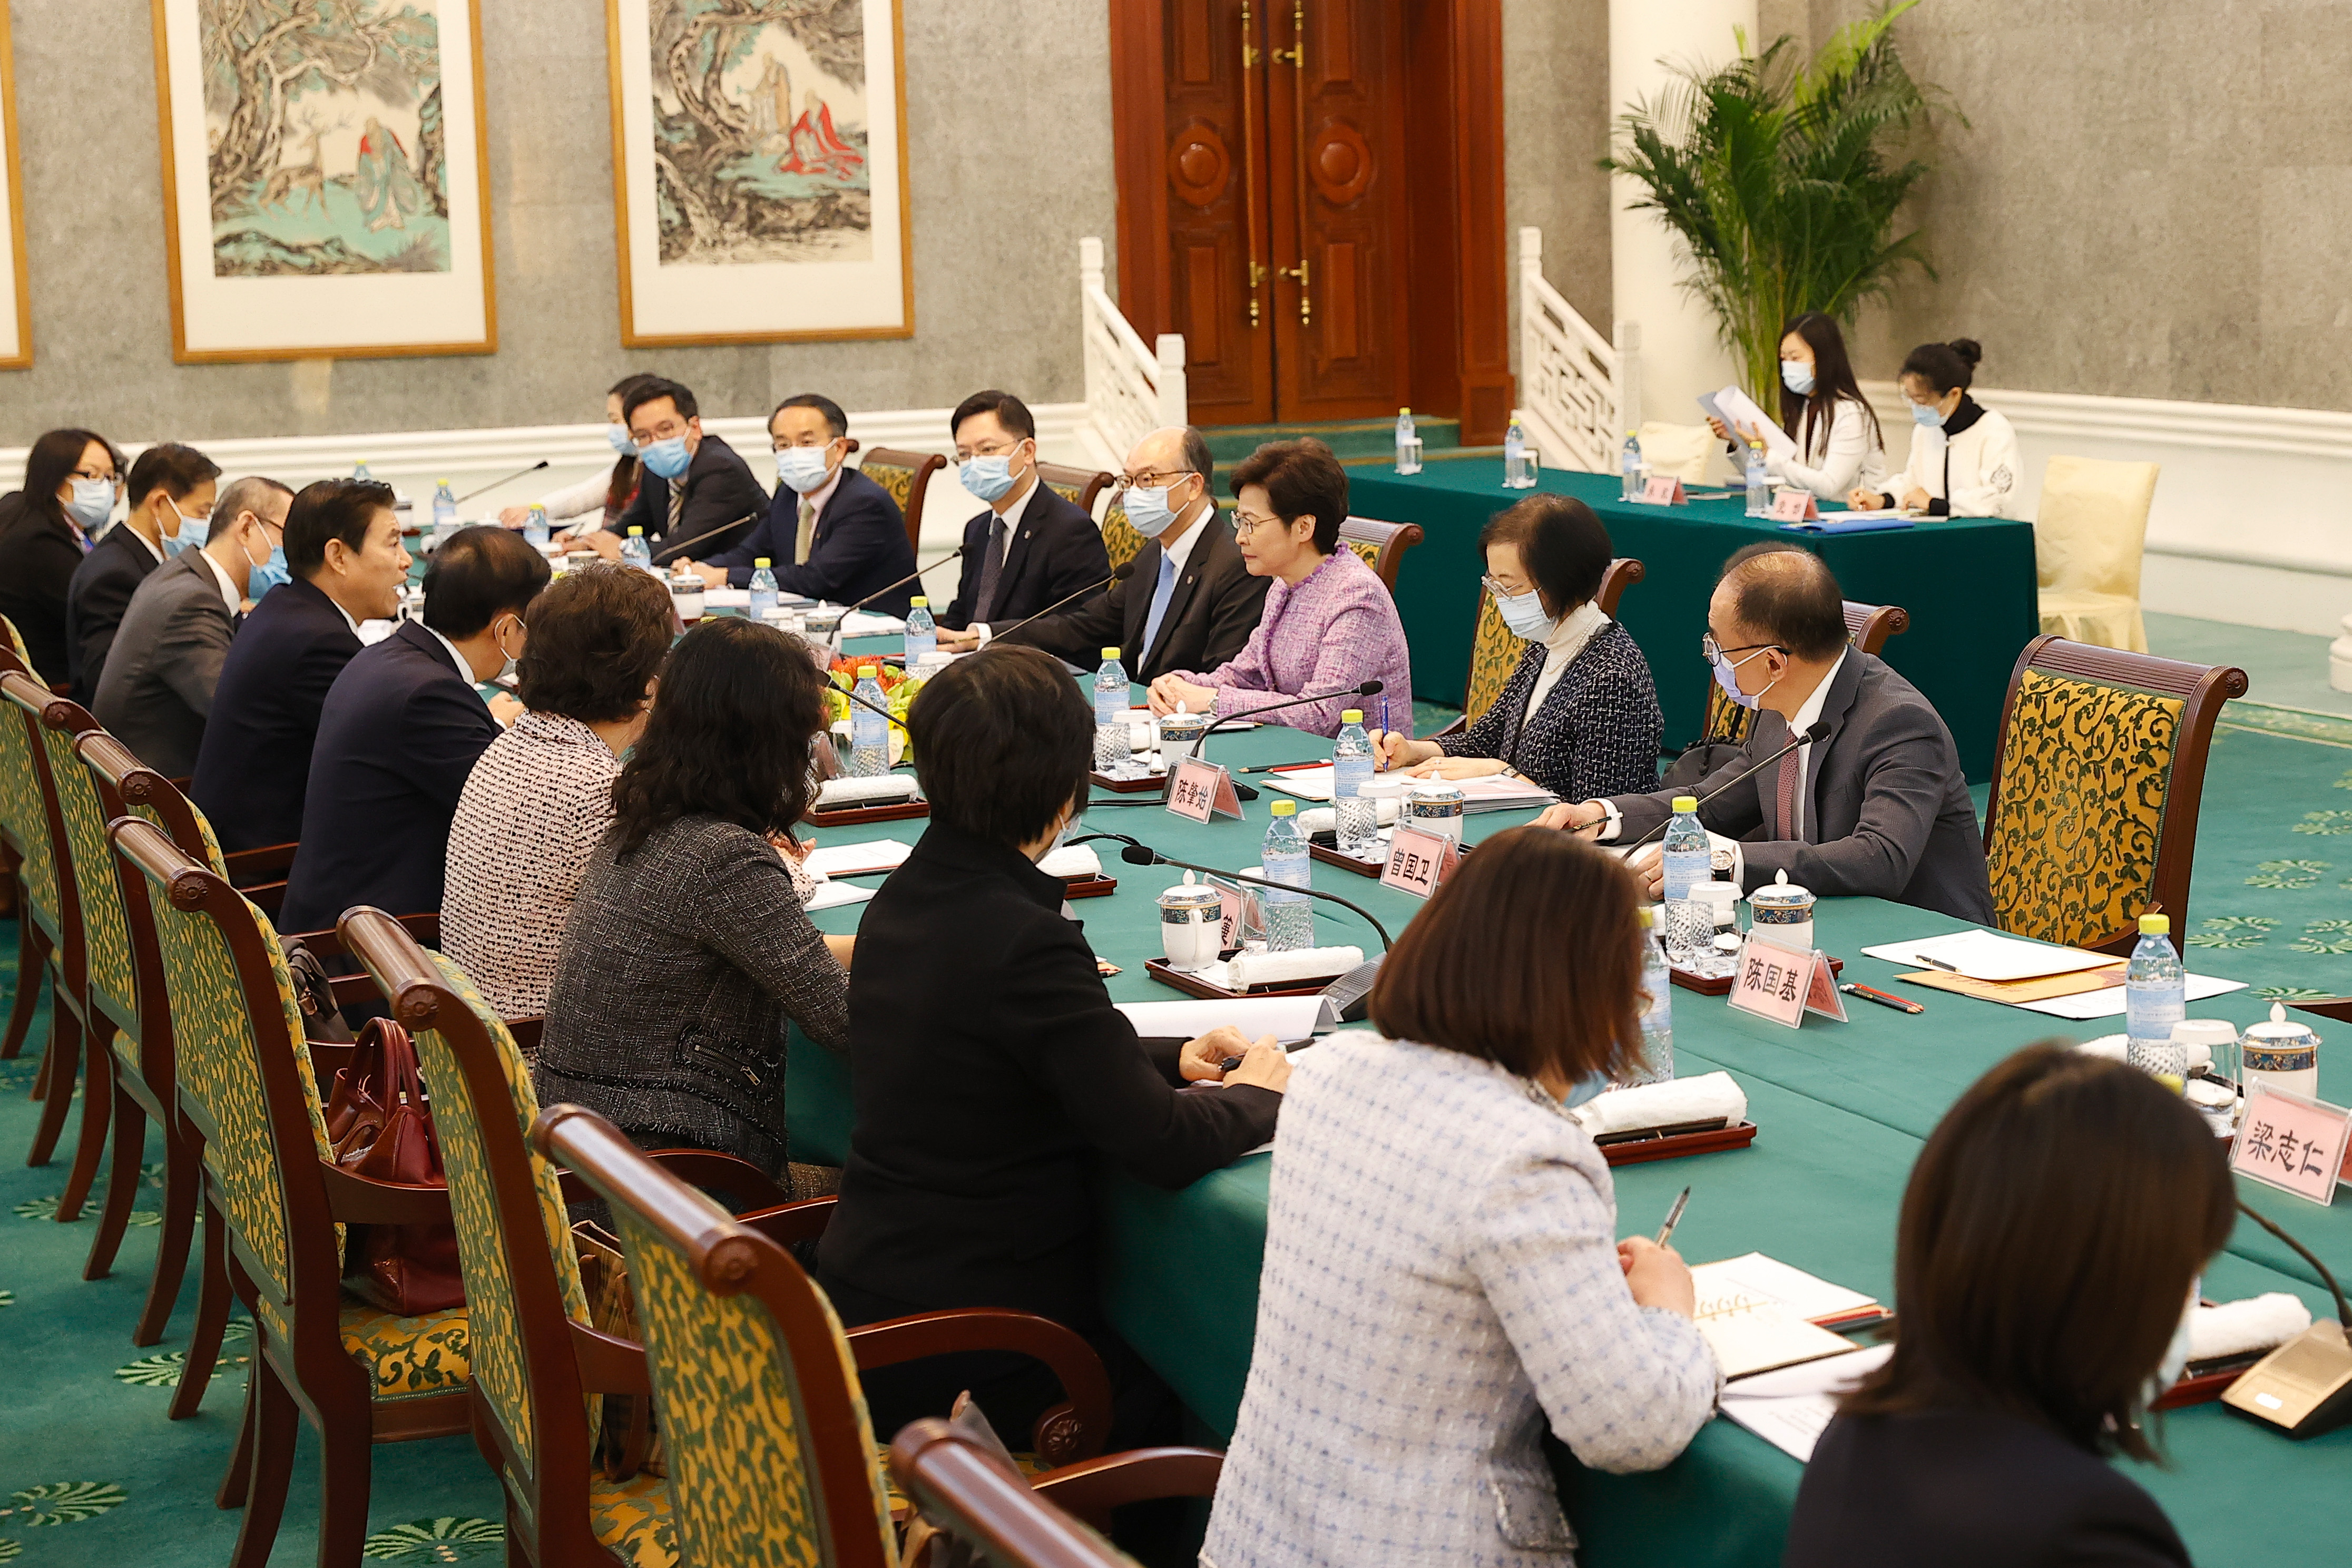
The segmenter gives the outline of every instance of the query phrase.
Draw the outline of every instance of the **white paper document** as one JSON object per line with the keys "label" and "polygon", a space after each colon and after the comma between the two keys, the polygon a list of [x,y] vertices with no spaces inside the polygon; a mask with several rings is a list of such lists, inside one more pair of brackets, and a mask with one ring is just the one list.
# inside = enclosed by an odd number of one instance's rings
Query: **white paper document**
{"label": "white paper document", "polygon": [[1801,1461],[1807,1462],[1822,1432],[1834,1416],[1840,1396],[1892,1355],[1892,1344],[1868,1346],[1843,1355],[1762,1373],[1726,1385],[1719,1405],[1726,1416]]}
{"label": "white paper document", "polygon": [[[2123,1016],[2126,1010],[2126,988],[2117,985],[2095,991],[2015,1005],[2021,1009],[2074,1021]],[[2184,1001],[2192,1003],[2246,988],[2245,982],[2191,973],[2184,976]]]}
{"label": "white paper document", "polygon": [[751,591],[747,588],[719,587],[706,587],[703,595],[705,609],[727,609],[748,610]]}
{"label": "white paper document", "polygon": [[1335,786],[1335,767],[1329,763],[1314,767],[1274,772],[1262,775],[1262,782],[1274,788],[1301,799],[1322,802],[1331,802]]}
{"label": "white paper document", "polygon": [[856,844],[829,846],[810,852],[803,862],[805,868],[831,879],[895,869],[911,852],[911,846],[891,838]]}
{"label": "white paper document", "polygon": [[804,906],[805,910],[811,913],[866,901],[874,896],[875,889],[852,883],[826,881],[818,884]]}
{"label": "white paper document", "polygon": [[1692,1268],[1698,1316],[1727,1315],[1760,1307],[1776,1308],[1793,1317],[1808,1320],[1835,1319],[1876,1305],[1875,1299],[1827,1281],[1760,1253],[1752,1253]]}
{"label": "white paper document", "polygon": [[1769,457],[1784,459],[1795,454],[1795,443],[1780,427],[1777,417],[1765,412],[1745,391],[1728,384],[1710,396],[1703,395],[1696,400],[1710,416],[1721,421],[1738,436],[1742,427],[1758,430],[1763,437]]}
{"label": "white paper document", "polygon": [[1232,1026],[1251,1040],[1268,1034],[1284,1042],[1311,1038],[1319,1015],[1321,997],[1311,995],[1297,997],[1271,997],[1234,1000],[1192,1000],[1117,1004],[1118,1009],[1128,1017],[1140,1037],[1193,1038],[1220,1026]]}
{"label": "white paper document", "polygon": [[1944,967],[1973,979],[1999,983],[2044,977],[2109,966],[2118,962],[2115,956],[2061,947],[1979,929],[1923,940],[1867,946],[1862,950],[1866,955],[1920,967]]}

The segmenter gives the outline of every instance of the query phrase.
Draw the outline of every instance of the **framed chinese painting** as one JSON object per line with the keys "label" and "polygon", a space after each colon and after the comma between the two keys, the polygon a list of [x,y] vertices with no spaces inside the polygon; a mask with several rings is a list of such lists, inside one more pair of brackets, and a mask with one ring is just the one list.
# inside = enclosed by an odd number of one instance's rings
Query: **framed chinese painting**
{"label": "framed chinese painting", "polygon": [[478,0],[152,0],[175,360],[183,363],[489,353],[497,347]]}
{"label": "framed chinese painting", "polygon": [[907,185],[902,32],[897,0],[607,0],[622,338],[626,347],[912,336],[913,316]]}
{"label": "framed chinese painting", "polygon": [[5,223],[7,256],[0,260],[0,369],[26,369],[32,363],[26,242],[8,7],[0,3],[0,223]]}

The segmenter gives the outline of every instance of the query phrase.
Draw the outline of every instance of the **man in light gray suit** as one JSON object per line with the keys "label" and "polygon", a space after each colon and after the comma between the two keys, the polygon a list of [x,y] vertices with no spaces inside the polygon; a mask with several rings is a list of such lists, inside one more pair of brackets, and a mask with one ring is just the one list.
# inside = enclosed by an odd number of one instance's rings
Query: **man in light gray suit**
{"label": "man in light gray suit", "polygon": [[[129,603],[98,681],[93,715],[143,763],[170,778],[192,775],[222,667],[231,643],[254,568],[269,561],[273,546],[270,527],[283,527],[291,492],[273,479],[250,478],[236,480],[219,495],[200,547],[184,548],[142,583]],[[183,523],[182,536],[191,535],[194,525]]]}
{"label": "man in light gray suit", "polygon": [[[1696,785],[1698,798],[1730,785],[1698,813],[1709,833],[1736,842],[1717,850],[1747,890],[1780,873],[1821,896],[1871,896],[1906,903],[1989,925],[1995,921],[1980,833],[1950,732],[1927,699],[1883,661],[1848,645],[1840,587],[1821,559],[1792,545],[1769,541],[1732,555],[1711,598],[1705,652],[1727,693],[1759,711],[1740,754]],[[1671,812],[1671,792],[1556,805],[1538,820],[1606,841],[1636,840],[1658,827]],[[1730,782],[1818,724],[1828,731],[1736,784]],[[1654,845],[1635,857],[1654,898],[1663,877]]]}

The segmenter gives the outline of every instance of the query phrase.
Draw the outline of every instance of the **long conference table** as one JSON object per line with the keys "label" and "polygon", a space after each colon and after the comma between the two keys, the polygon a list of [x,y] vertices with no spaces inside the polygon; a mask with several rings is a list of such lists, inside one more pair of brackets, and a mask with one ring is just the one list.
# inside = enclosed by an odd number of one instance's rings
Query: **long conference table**
{"label": "long conference table", "polygon": [[[1621,1234],[1651,1232],[1684,1184],[1695,1189],[1675,1244],[1694,1263],[1756,1250],[1893,1304],[1893,1249],[1902,1191],[1921,1142],[1958,1092],[2014,1048],[2042,1037],[2111,1032],[2121,1024],[2074,1025],[1935,991],[1910,991],[1928,1010],[1912,1016],[1847,997],[1850,1023],[1810,1018],[1796,1031],[1731,1011],[1723,999],[1675,991],[1675,1067],[1682,1077],[1726,1069],[1745,1091],[1759,1135],[1747,1149],[1617,1168]],[[1215,1433],[1231,1435],[1247,1378],[1274,1153],[1250,1156],[1171,1194],[1112,1170],[1104,1174],[1104,1300],[1115,1325]],[[1777,1565],[1802,1467],[1778,1449],[1719,1416],[1664,1471],[1627,1477],[1586,1470],[1554,1445],[1560,1493],[1588,1564]],[[2163,1417],[2170,1468],[2125,1467],[2163,1503],[2200,1564],[2266,1563],[2279,1541],[2352,1541],[2352,1427],[2297,1444],[2210,1404]],[[1072,905],[1096,952],[1122,969],[1106,983],[1117,1002],[1180,999],[1143,969],[1160,952],[1155,896],[1181,872],[1120,864],[1116,842],[1097,842],[1117,892]],[[1083,830],[1121,832],[1179,858],[1236,870],[1256,864],[1273,792],[1244,806],[1244,820],[1195,825],[1160,808],[1157,796],[1096,792]],[[1968,929],[1965,921],[1873,899],[1823,900],[1816,921],[1822,948],[1845,961],[1845,976],[1901,993],[1897,966],[1863,955],[1863,945]],[[786,1085],[794,1158],[839,1163],[850,1136],[849,1064],[796,1037]],[[2212,1300],[2292,1290],[2318,1314],[2333,1310],[2312,1268],[2243,1219],[2203,1279]],[[2248,1182],[2242,1194],[2299,1237],[2343,1277],[2352,1278],[2352,1204],[2323,1209]],[[1328,757],[1327,740],[1272,726],[1211,739],[1213,758],[1232,767]],[[1363,904],[1396,932],[1421,900],[1318,862],[1315,886]],[[1379,950],[1379,938],[1354,914],[1318,902],[1317,941]],[[2352,1030],[2323,1023],[2323,1092],[2340,1102],[2351,1071],[2336,1061]],[[915,819],[817,832],[820,843],[914,838],[926,824]],[[2268,1009],[2243,991],[2194,1005],[2192,1013],[2247,1024]],[[1470,816],[1469,842],[1530,819],[1529,812]],[[818,915],[826,931],[854,932],[863,905]],[[853,651],[884,653],[896,639],[859,639]],[[2259,1510],[2279,1529],[2255,1528]]]}
{"label": "long conference table", "polygon": [[[1882,656],[1931,700],[1955,736],[1963,767],[1972,783],[1988,779],[2002,703],[2016,656],[2039,629],[2033,533],[2028,522],[1997,518],[1928,519],[1904,530],[1804,537],[1745,515],[1744,497],[1659,506],[1623,502],[1617,476],[1545,469],[1538,489],[1573,496],[1591,505],[1609,531],[1616,555],[1643,560],[1646,576],[1626,591],[1616,613],[1652,666],[1665,721],[1665,744],[1676,750],[1698,737],[1710,673],[1696,651],[1710,595],[1724,559],[1762,538],[1798,539],[1825,560],[1851,600],[1903,605],[1912,616],[1911,629],[1889,641]],[[1350,510],[1359,516],[1422,525],[1426,537],[1404,557],[1394,595],[1411,642],[1414,694],[1423,699],[1459,705],[1466,679],[1484,563],[1475,542],[1487,519],[1533,492],[1502,489],[1499,458],[1432,460],[1412,478],[1375,466],[1349,467]]]}

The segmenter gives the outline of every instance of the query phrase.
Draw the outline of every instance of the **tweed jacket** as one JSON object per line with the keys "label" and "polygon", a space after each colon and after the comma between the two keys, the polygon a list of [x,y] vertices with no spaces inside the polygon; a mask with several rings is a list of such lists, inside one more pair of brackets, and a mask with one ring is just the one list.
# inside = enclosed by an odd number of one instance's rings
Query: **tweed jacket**
{"label": "tweed jacket", "polygon": [[1548,1093],[1491,1064],[1443,1048],[1354,1035],[1331,1037],[1297,1058],[1275,1146],[1255,1337],[1244,1395],[1201,1558],[1203,1568],[1563,1568],[1576,1545],[1539,1445],[1547,1427],[1586,1466],[1612,1472],[1654,1470],[1673,1461],[1712,1415],[1720,1379],[1713,1352],[1689,1319],[1634,1304],[1618,1264],[1613,1187],[1601,1152]]}
{"label": "tweed jacket", "polygon": [[646,1147],[689,1144],[740,1156],[773,1173],[786,1165],[785,1071],[788,1025],[795,1022],[822,1046],[841,1049],[848,1035],[846,977],[811,922],[776,850],[755,832],[707,815],[682,818],[656,829],[634,853],[617,856],[618,832],[609,833],[588,861],[559,950],[534,1080],[543,1104],[569,1100],[596,1109]]}
{"label": "tweed jacket", "polygon": [[1649,665],[1638,646],[1619,622],[1605,625],[1569,662],[1535,713],[1522,715],[1548,656],[1544,643],[1530,643],[1502,693],[1474,725],[1437,742],[1448,755],[1500,759],[1568,802],[1654,788],[1664,722]]}
{"label": "tweed jacket", "polygon": [[[1270,582],[1259,623],[1240,654],[1212,671],[1177,673],[1188,682],[1215,689],[1214,711],[1222,719],[1301,694],[1382,680],[1394,730],[1411,735],[1411,656],[1393,600],[1380,578],[1353,550],[1343,545],[1336,549],[1297,586],[1277,579]],[[1337,736],[1346,709],[1366,709],[1371,718],[1380,710],[1351,693],[1268,713],[1264,721],[1325,736]]]}

